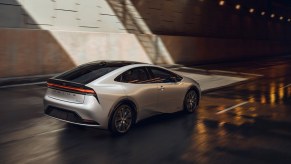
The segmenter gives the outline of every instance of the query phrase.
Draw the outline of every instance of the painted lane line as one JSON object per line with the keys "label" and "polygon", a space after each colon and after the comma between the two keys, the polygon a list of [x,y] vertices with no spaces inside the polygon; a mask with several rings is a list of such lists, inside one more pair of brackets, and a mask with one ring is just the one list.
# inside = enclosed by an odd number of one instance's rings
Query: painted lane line
{"label": "painted lane line", "polygon": [[217,114],[221,114],[233,109],[237,108],[237,107],[250,103],[248,102],[245,102],[238,104],[234,106],[230,107],[216,113]]}
{"label": "painted lane line", "polygon": [[291,86],[291,84],[289,84],[283,87],[281,88],[286,88],[290,86]]}
{"label": "painted lane line", "polygon": [[43,135],[57,132],[65,130],[67,128],[60,128],[62,129],[58,129],[46,132],[40,133],[33,136],[39,136]]}
{"label": "painted lane line", "polygon": [[181,67],[179,68],[191,70],[202,71],[207,72],[207,70],[203,69],[196,68],[186,67]]}

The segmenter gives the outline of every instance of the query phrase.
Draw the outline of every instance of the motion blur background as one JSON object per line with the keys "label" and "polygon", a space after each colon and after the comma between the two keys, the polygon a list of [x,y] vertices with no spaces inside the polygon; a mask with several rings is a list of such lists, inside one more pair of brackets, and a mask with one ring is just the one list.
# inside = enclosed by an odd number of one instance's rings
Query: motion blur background
{"label": "motion blur background", "polygon": [[[291,163],[291,26],[291,0],[0,0],[0,164],[63,163],[109,163],[227,163],[244,164],[249,163],[264,164]],[[141,121],[126,135],[119,137],[111,136],[108,131],[70,125],[45,116],[43,110],[43,98],[47,89],[45,82],[47,78],[81,64],[97,60],[131,60],[161,65],[194,79],[200,84],[202,91],[200,106],[196,113],[188,115],[182,113],[166,114]]]}
{"label": "motion blur background", "polygon": [[0,0],[0,78],[58,73],[73,67],[90,61],[107,59],[122,60],[131,60],[159,64],[199,64],[247,59],[254,59],[287,54],[291,53],[291,33],[290,29],[291,7],[289,0],[175,0],[38,0]]}

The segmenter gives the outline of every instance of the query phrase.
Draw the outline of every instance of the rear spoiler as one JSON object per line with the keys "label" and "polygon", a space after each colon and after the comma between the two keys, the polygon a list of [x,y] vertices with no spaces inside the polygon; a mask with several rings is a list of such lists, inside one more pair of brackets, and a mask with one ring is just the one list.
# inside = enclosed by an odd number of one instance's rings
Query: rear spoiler
{"label": "rear spoiler", "polygon": [[59,79],[51,78],[47,80],[47,87],[50,88],[62,90],[72,92],[83,94],[91,94],[96,95],[95,91],[91,88],[79,83],[76,83]]}

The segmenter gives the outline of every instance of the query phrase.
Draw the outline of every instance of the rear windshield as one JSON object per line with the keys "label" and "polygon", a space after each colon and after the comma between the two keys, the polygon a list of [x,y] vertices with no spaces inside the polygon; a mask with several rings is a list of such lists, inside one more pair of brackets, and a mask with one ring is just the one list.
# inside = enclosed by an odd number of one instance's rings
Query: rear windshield
{"label": "rear windshield", "polygon": [[58,79],[68,81],[70,81],[83,84],[87,84],[91,82],[116,69],[121,67],[115,66],[109,66],[91,65],[87,65],[85,66],[81,66],[74,69],[58,76],[55,78]]}

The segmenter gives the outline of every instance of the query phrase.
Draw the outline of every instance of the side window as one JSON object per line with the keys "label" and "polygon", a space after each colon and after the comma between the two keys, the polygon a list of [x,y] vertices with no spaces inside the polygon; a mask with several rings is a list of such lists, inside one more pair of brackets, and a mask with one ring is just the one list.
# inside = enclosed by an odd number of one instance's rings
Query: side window
{"label": "side window", "polygon": [[159,83],[169,83],[178,82],[182,80],[182,77],[179,76],[173,73],[163,69],[156,68],[150,67],[151,73],[152,71],[152,75],[153,77],[152,82]]}
{"label": "side window", "polygon": [[148,83],[149,78],[148,75],[148,74],[145,68],[136,68],[129,70],[123,73],[115,79],[116,81],[128,83],[137,83],[139,84],[144,83]]}

